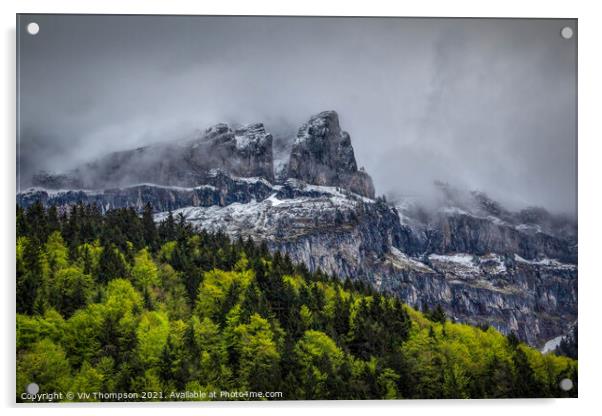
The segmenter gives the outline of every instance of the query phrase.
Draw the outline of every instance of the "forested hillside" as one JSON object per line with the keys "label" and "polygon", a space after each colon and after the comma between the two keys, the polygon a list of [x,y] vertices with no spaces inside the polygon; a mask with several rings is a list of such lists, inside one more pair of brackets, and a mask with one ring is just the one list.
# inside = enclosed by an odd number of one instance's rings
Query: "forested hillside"
{"label": "forested hillside", "polygon": [[[481,328],[450,322],[437,304],[422,313],[359,283],[346,282],[320,272],[310,273],[305,266],[293,264],[288,257],[269,253],[266,246],[240,240],[232,242],[226,235],[195,231],[181,218],[170,217],[156,225],[149,205],[141,217],[131,209],[115,209],[103,215],[95,206],[73,205],[68,215],[37,203],[25,210],[17,208],[17,401],[30,382],[38,383],[41,392],[157,392],[156,400],[199,399],[184,392],[216,391],[218,400],[241,398],[220,396],[220,392],[282,392],[274,399],[481,398],[504,397],[560,397],[577,395],[577,360],[540,352],[491,328]],[[559,381],[569,377],[576,385],[569,393],[559,389]],[[95,400],[91,397],[73,400]]]}

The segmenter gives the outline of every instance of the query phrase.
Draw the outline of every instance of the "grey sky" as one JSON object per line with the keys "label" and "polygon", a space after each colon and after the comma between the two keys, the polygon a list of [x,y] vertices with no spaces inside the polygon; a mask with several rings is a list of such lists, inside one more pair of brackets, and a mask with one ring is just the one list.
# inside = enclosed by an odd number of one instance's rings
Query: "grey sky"
{"label": "grey sky", "polygon": [[[429,194],[433,180],[439,179],[461,187],[482,190],[512,206],[541,205],[555,211],[574,213],[576,202],[576,37],[567,41],[559,35],[563,25],[577,26],[575,20],[536,20],[323,18],[95,16],[20,16],[20,163],[23,180],[39,168],[60,171],[110,151],[178,138],[217,122],[264,122],[269,130],[294,132],[311,115],[327,109],[338,110],[343,128],[350,133],[358,161],[374,178],[377,193]],[[26,35],[25,25],[32,20],[41,24],[38,36]]]}

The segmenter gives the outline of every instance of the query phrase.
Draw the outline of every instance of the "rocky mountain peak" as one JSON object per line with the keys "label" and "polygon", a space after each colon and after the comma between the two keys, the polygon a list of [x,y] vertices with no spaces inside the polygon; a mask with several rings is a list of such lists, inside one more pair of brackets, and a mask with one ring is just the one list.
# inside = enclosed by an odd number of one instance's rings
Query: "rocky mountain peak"
{"label": "rocky mountain peak", "polygon": [[197,170],[205,171],[217,168],[231,173],[236,176],[249,177],[262,177],[269,180],[273,180],[272,135],[266,131],[263,123],[254,123],[234,129],[224,123],[219,123],[207,129],[202,137],[191,146],[190,159],[197,166]]}
{"label": "rocky mountain peak", "polygon": [[292,149],[288,166],[288,177],[302,180],[310,184],[343,187],[361,195],[374,198],[374,188],[371,177],[365,172],[358,170],[353,148],[349,134],[341,129],[338,114],[334,111],[325,111],[311,117],[299,130]]}
{"label": "rocky mountain peak", "polygon": [[207,128],[203,136],[204,139],[211,139],[219,135],[225,134],[226,133],[230,133],[231,131],[230,127],[227,124],[223,123],[218,123],[214,125]]}
{"label": "rocky mountain peak", "polygon": [[271,134],[267,132],[263,124],[264,123],[253,123],[236,129],[235,132],[236,147],[240,150],[247,149],[251,152],[258,153],[264,151],[272,152],[272,144],[273,138]]}
{"label": "rocky mountain peak", "polygon": [[298,129],[297,141],[302,141],[308,138],[326,138],[329,134],[335,137],[341,134],[339,119],[337,112],[332,110],[324,111],[310,117],[311,118]]}
{"label": "rocky mountain peak", "polygon": [[285,165],[284,169],[275,169],[272,133],[267,132],[263,123],[253,123],[240,127],[233,127],[225,123],[218,123],[198,133],[196,137],[185,141],[169,142],[127,151],[115,152],[61,174],[40,173],[33,178],[34,185],[50,189],[68,188],[101,189],[145,183],[174,186],[196,186],[202,184],[207,173],[212,169],[220,169],[234,176],[243,177],[261,177],[271,182],[275,181],[275,170],[279,170],[278,181],[284,181],[289,178],[301,180],[311,185],[337,186],[367,197],[374,198],[374,187],[371,177],[362,169],[358,169],[354,151],[349,134],[341,129],[339,117],[335,111],[325,111],[313,116],[299,128],[296,138],[283,164],[278,154],[280,165]]}
{"label": "rocky mountain peak", "polygon": [[487,213],[501,218],[508,217],[510,214],[499,202],[494,200],[488,196],[485,192],[479,191],[472,191],[471,195],[476,203],[480,209]]}

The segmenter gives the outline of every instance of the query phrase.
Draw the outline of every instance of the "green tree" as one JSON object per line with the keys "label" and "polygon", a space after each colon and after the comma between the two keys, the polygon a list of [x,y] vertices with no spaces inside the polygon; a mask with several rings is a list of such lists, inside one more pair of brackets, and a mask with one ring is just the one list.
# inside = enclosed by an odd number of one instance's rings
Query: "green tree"
{"label": "green tree", "polygon": [[43,339],[33,345],[32,349],[22,353],[17,358],[17,398],[20,400],[21,393],[26,391],[27,384],[34,382],[39,385],[39,393],[45,393],[66,392],[71,382],[71,375],[69,363],[62,348],[48,339]]}
{"label": "green tree", "polygon": [[59,270],[68,266],[69,262],[69,251],[65,244],[61,234],[57,231],[53,231],[49,236],[45,246],[47,256],[47,260],[51,273],[55,273]]}
{"label": "green tree", "polygon": [[98,274],[98,281],[102,283],[106,283],[114,279],[120,279],[128,276],[128,266],[125,257],[114,244],[103,245],[99,261]]}
{"label": "green tree", "polygon": [[56,274],[53,280],[50,290],[50,297],[52,305],[65,317],[69,317],[77,310],[86,306],[92,295],[92,291],[94,284],[93,280],[91,276],[83,273],[83,271],[76,267],[70,267],[59,270]]}
{"label": "green tree", "polygon": [[58,212],[56,205],[51,205],[47,210],[47,216],[48,232],[51,233],[58,231],[60,232],[61,228]]}
{"label": "green tree", "polygon": [[227,347],[223,336],[220,332],[219,328],[210,318],[206,317],[201,321],[195,316],[192,317],[191,326],[194,343],[199,354],[198,361],[198,378],[206,384],[224,388],[228,386],[232,373],[228,365],[228,356]]}
{"label": "green tree", "polygon": [[27,222],[25,210],[21,206],[17,204],[16,209],[16,231],[17,241],[21,237],[26,237],[29,233],[29,227]]}
{"label": "green tree", "polygon": [[144,249],[139,251],[134,260],[134,265],[131,271],[132,278],[135,285],[138,289],[142,291],[144,297],[148,304],[152,303],[151,288],[157,286],[159,282],[158,273],[158,269],[147,249]]}
{"label": "green tree", "polygon": [[332,339],[322,332],[308,329],[297,343],[294,349],[294,353],[296,358],[299,369],[299,380],[306,399],[325,399],[330,397],[330,393],[327,389],[328,379],[334,377],[339,367],[343,364],[344,354]]}
{"label": "green tree", "polygon": [[519,346],[514,352],[513,356],[513,360],[516,371],[516,374],[514,384],[514,393],[515,397],[524,398],[529,398],[544,397],[541,383],[537,378],[526,353],[523,347]]}
{"label": "green tree", "polygon": [[209,317],[215,320],[223,320],[227,311],[239,301],[246,288],[253,279],[253,275],[252,271],[228,272],[216,269],[205,273],[202,284],[199,286],[195,311],[201,317]]}
{"label": "green tree", "polygon": [[152,204],[147,203],[144,208],[142,218],[143,235],[145,243],[149,247],[152,252],[156,252],[159,247],[159,234],[156,225],[154,221]]}
{"label": "green tree", "polygon": [[[76,393],[77,396],[75,401],[95,401],[94,396],[90,393],[103,391],[104,374],[97,369],[91,366],[88,362],[84,362],[77,373],[74,377],[69,390]],[[89,397],[84,396],[83,393],[89,393]]]}
{"label": "green tree", "polygon": [[430,319],[434,321],[434,322],[445,323],[447,319],[447,316],[440,304],[437,304],[436,308],[433,310],[430,316]]}
{"label": "green tree", "polygon": [[162,312],[153,311],[146,312],[141,316],[137,331],[136,331],[138,343],[137,344],[137,350],[140,361],[149,367],[156,366],[160,361],[162,351],[166,344],[169,333],[169,322],[167,316]]}
{"label": "green tree", "polygon": [[46,213],[42,203],[38,200],[31,205],[27,210],[25,214],[29,232],[29,238],[36,240],[39,244],[43,244],[47,240],[49,233],[48,221]]}
{"label": "green tree", "polygon": [[239,361],[239,382],[241,386],[253,391],[267,391],[273,388],[279,377],[279,363],[280,357],[271,327],[268,321],[257,314],[253,314],[250,318],[249,324],[244,324],[240,325],[234,330],[237,340],[235,347],[238,351]]}
{"label": "green tree", "polygon": [[46,254],[39,242],[40,240],[21,237],[17,244],[17,267],[16,286],[17,312],[31,314],[35,312],[42,313],[44,309],[47,298],[46,294],[48,287],[48,279],[49,269]]}

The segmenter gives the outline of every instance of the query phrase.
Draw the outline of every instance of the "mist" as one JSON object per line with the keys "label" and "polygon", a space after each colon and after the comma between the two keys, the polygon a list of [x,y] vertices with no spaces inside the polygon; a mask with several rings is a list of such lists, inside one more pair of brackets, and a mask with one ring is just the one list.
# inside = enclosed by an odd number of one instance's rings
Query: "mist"
{"label": "mist", "polygon": [[[358,163],[373,177],[377,193],[428,198],[437,179],[461,188],[481,190],[513,209],[537,204],[551,211],[576,215],[577,170],[576,101],[576,36],[568,41],[560,36],[560,29],[569,24],[577,34],[576,20],[321,18],[47,15],[20,15],[18,71],[19,132],[18,179],[22,188],[39,169],[60,172],[108,153],[158,142],[178,140],[218,122],[242,124],[260,121],[282,141],[293,138],[299,126],[312,115],[324,110],[337,110],[342,128],[350,133]],[[37,36],[26,35],[25,26],[32,20],[41,25]]]}

